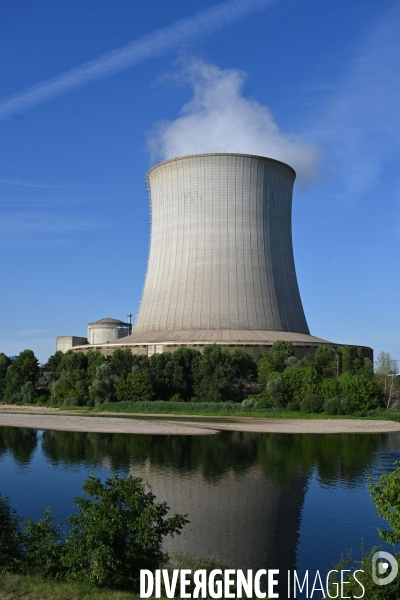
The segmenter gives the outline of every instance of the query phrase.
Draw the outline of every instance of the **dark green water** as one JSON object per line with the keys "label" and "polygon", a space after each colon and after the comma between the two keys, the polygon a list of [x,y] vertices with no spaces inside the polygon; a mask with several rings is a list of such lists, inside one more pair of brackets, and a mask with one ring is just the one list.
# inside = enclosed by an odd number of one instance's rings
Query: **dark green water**
{"label": "dark green water", "polygon": [[93,471],[103,479],[115,472],[144,477],[160,501],[166,500],[173,512],[188,513],[191,522],[180,536],[166,542],[167,550],[179,549],[205,555],[216,553],[238,568],[262,568],[327,570],[346,548],[353,548],[358,555],[362,537],[366,547],[381,543],[376,531],[379,523],[367,489],[366,478],[390,471],[394,460],[400,460],[400,434],[368,435],[313,435],[224,432],[205,436],[163,436],[61,432],[2,427],[0,431],[0,491],[9,497],[13,506],[23,515],[39,518],[43,508],[50,506],[62,521],[74,510],[72,503],[86,477]]}

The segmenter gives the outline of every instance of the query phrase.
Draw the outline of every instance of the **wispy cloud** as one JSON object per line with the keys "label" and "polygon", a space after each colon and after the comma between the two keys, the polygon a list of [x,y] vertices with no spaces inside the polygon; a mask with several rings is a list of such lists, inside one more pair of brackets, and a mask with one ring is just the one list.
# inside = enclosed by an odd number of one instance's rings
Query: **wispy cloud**
{"label": "wispy cloud", "polygon": [[318,147],[298,135],[282,132],[274,120],[268,107],[243,95],[242,89],[246,73],[235,69],[223,70],[216,66],[194,59],[185,63],[184,68],[173,77],[193,87],[193,95],[190,101],[182,108],[180,117],[173,121],[166,121],[156,124],[148,139],[148,146],[154,160],[158,158],[165,159],[188,154],[211,152],[238,152],[265,156],[286,162],[296,170],[301,185],[307,184],[316,178],[319,156]]}
{"label": "wispy cloud", "polygon": [[67,215],[41,213],[29,211],[5,214],[0,217],[0,235],[1,245],[12,246],[26,246],[39,240],[44,241],[48,241],[51,239],[61,242],[67,236],[77,233],[93,231],[110,227],[110,223],[105,223],[98,220],[91,220],[82,216],[78,217]]}
{"label": "wispy cloud", "polygon": [[361,45],[359,53],[349,64],[346,75],[342,82],[336,83],[335,90],[330,96],[323,111],[319,110],[310,135],[319,144],[327,149],[327,155],[335,162],[335,176],[341,180],[344,186],[343,191],[347,198],[351,196],[356,197],[364,192],[377,181],[383,166],[400,147],[400,121],[399,117],[400,93],[400,2],[396,0],[376,24],[370,35]]}
{"label": "wispy cloud", "polygon": [[29,108],[52,99],[85,85],[90,82],[116,73],[135,65],[148,58],[157,56],[182,44],[212,33],[250,14],[264,9],[277,0],[228,0],[230,1],[215,5],[197,13],[192,17],[179,20],[169,27],[157,30],[116,50],[104,54],[94,60],[87,62],[60,75],[39,83],[28,89],[10,97],[0,101],[0,121],[25,111]]}
{"label": "wispy cloud", "polygon": [[57,190],[62,189],[61,186],[27,181],[16,179],[0,178],[0,186],[8,186],[14,188],[27,188],[45,190]]}

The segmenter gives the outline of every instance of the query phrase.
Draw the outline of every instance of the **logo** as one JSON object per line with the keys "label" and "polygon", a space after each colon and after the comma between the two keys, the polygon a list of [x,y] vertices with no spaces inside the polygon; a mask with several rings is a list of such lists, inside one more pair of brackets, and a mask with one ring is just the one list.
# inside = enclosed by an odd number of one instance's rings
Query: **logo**
{"label": "logo", "polygon": [[[377,551],[374,555],[372,559],[372,577],[374,582],[378,585],[386,585],[390,583],[394,580],[398,573],[398,565],[396,560],[394,556],[387,552],[381,551]],[[388,570],[390,566],[391,570]],[[387,575],[383,577],[383,575]]]}

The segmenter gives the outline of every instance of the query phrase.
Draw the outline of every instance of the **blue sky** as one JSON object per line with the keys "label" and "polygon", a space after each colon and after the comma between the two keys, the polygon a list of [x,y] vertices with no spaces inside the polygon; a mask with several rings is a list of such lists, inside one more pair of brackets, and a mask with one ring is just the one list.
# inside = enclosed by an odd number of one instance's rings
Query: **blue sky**
{"label": "blue sky", "polygon": [[293,210],[294,251],[301,294],[311,333],[335,342],[373,346],[376,355],[383,349],[400,359],[398,306],[399,302],[400,182],[399,156],[400,56],[400,1],[233,0],[220,4],[202,0],[142,3],[125,0],[102,0],[62,2],[17,0],[2,4],[0,26],[0,286],[0,350],[11,355],[30,347],[43,362],[54,352],[56,335],[86,335],[87,323],[108,316],[122,319],[137,312],[145,275],[149,236],[149,217],[145,175],[150,166],[162,158],[189,151],[233,151],[263,153],[291,163],[298,171]]}

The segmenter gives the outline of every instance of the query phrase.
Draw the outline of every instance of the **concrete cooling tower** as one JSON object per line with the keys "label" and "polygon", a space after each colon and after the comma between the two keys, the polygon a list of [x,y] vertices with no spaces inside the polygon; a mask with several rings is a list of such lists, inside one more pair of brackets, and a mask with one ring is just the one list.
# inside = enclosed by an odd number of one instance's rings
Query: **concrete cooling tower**
{"label": "concrete cooling tower", "polygon": [[[148,174],[151,215],[151,241],[147,272],[140,307],[132,334],[98,349],[110,355],[115,347],[129,347],[133,353],[153,354],[185,346],[201,350],[206,344],[217,343],[229,348],[242,347],[255,358],[278,340],[291,341],[298,359],[314,351],[319,345],[331,342],[310,335],[301,300],[296,275],[292,244],[291,215],[293,186],[296,175],[292,167],[271,158],[242,154],[215,153],[186,156],[164,161],[151,169]],[[362,355],[372,357],[372,350],[365,348]]]}
{"label": "concrete cooling tower", "polygon": [[295,175],[293,168],[274,160],[255,156],[220,154],[209,154],[184,157],[163,162],[150,170],[148,177],[151,192],[152,226],[150,255],[143,296],[134,332],[188,330],[262,330],[295,332],[309,334],[297,283],[292,247],[291,220],[292,191]]}

